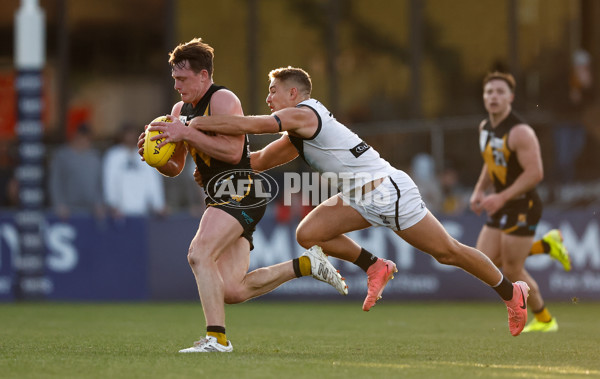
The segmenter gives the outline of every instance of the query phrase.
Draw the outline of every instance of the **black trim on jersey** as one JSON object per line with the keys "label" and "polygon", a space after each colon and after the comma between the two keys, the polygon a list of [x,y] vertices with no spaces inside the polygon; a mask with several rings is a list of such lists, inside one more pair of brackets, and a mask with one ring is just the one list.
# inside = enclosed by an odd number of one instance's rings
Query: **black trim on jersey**
{"label": "black trim on jersey", "polygon": [[288,133],[287,135],[291,143],[293,144],[297,151],[300,157],[306,162],[306,161],[303,150],[304,143],[304,139],[300,137],[292,136]]}
{"label": "black trim on jersey", "polygon": [[307,163],[304,154],[303,147],[304,145],[303,140],[312,140],[317,137],[320,132],[322,128],[322,120],[318,112],[314,108],[307,104],[299,104],[295,107],[307,107],[313,111],[317,117],[318,121],[318,126],[315,132],[312,137],[306,138],[297,136],[293,136],[288,133],[288,137],[298,152],[299,156]]}
{"label": "black trim on jersey", "polygon": [[184,103],[180,112],[180,114],[187,113],[186,118],[188,122],[195,117],[202,116],[207,107],[210,115],[211,114],[210,109],[210,101],[213,94],[219,90],[223,89],[227,89],[226,87],[217,85],[213,83],[197,104],[193,107],[191,103]]}
{"label": "black trim on jersey", "polygon": [[[226,171],[239,169],[240,170],[251,170],[250,160],[249,143],[248,135],[244,135],[244,143],[240,160],[233,164],[227,163],[218,159],[211,157],[200,151],[195,151],[195,154],[192,154],[193,159],[205,185],[216,175],[219,175]],[[180,114],[181,118],[188,122],[196,117],[200,117],[212,114],[210,104],[211,98],[214,93],[222,89],[226,90],[226,87],[211,84],[211,85],[195,107],[190,103],[186,103],[182,106]],[[215,133],[207,132],[208,135],[213,135]],[[190,152],[196,149],[190,149]],[[205,186],[205,191],[208,189]]]}
{"label": "black trim on jersey", "polygon": [[511,111],[504,120],[501,121],[496,127],[492,127],[491,121],[489,117],[486,120],[482,128],[482,132],[484,130],[488,131],[488,138],[485,145],[486,146],[492,138],[496,136],[500,136],[506,134],[507,138],[506,147],[511,152],[515,152],[508,144],[508,135],[513,127],[520,124],[527,124],[527,122],[517,113],[513,110]]}
{"label": "black trim on jersey", "polygon": [[306,138],[298,137],[300,138],[308,140],[311,140],[317,137],[317,136],[320,132],[322,127],[322,121],[320,116],[318,112],[314,108],[307,104],[299,104],[295,107],[307,107],[311,109],[314,112],[318,119],[318,127],[312,137]]}
{"label": "black trim on jersey", "polygon": [[[496,127],[492,127],[491,121],[489,117],[486,120],[480,132],[487,131],[488,135],[482,150],[481,151],[482,155],[487,148],[490,142],[494,138],[502,138],[506,135],[506,140],[505,145],[512,157],[506,162],[506,176],[504,184],[494,175],[492,175],[492,183],[497,194],[514,183],[524,170],[520,163],[519,163],[514,150],[508,144],[509,135],[515,125],[526,124],[528,123],[517,113],[513,109],[507,116],[507,117],[499,123]],[[528,198],[535,195],[537,196],[537,186],[522,195]],[[492,171],[488,166],[488,174]]]}
{"label": "black trim on jersey", "polygon": [[401,230],[399,224],[398,220],[399,214],[399,201],[401,197],[401,194],[399,188],[396,183],[395,183],[391,177],[389,177],[390,180],[396,190],[398,198],[396,202],[395,203],[395,220],[396,226],[399,232]]}

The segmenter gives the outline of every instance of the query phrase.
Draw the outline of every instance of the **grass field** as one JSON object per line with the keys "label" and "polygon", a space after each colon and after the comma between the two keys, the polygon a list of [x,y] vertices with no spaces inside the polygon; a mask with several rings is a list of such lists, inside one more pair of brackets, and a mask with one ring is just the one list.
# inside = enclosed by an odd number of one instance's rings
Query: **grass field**
{"label": "grass field", "polygon": [[204,321],[199,303],[79,304],[60,303],[0,304],[0,378],[9,378],[339,378],[529,378],[600,377],[600,303],[553,303],[548,306],[559,321],[560,332],[551,334],[524,334],[515,338],[508,331],[504,305],[500,302],[486,303],[382,303],[366,314],[358,302],[334,303],[288,303],[255,301],[228,307],[227,331],[234,347],[232,354],[177,354],[178,349],[189,346],[203,333]]}

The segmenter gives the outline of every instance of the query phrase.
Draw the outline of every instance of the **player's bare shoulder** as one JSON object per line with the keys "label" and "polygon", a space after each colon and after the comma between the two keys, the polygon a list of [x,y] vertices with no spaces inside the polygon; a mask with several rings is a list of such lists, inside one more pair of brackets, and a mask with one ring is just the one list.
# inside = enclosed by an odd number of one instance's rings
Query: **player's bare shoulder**
{"label": "player's bare shoulder", "polygon": [[535,145],[539,144],[537,136],[534,129],[528,124],[524,123],[520,123],[511,127],[507,140],[509,149],[516,149],[521,146],[529,146],[533,144]]}
{"label": "player's bare shoulder", "polygon": [[227,89],[220,89],[213,94],[210,101],[211,115],[243,115],[243,111],[242,109],[241,102],[237,96],[231,91]]}

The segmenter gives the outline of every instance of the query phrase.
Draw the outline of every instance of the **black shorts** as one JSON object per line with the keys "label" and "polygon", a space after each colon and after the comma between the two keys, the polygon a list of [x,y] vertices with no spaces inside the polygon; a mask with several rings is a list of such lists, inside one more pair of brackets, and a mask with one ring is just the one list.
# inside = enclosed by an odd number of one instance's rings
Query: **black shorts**
{"label": "black shorts", "polygon": [[501,209],[491,216],[489,216],[486,225],[489,227],[501,229],[504,233],[519,236],[533,236],[535,232],[538,223],[541,218],[543,208],[541,200],[538,194],[534,192],[521,199],[512,200],[507,203]]}
{"label": "black shorts", "polygon": [[220,209],[234,217],[240,224],[243,228],[243,232],[240,236],[247,239],[250,244],[250,250],[254,249],[253,240],[253,234],[259,221],[261,220],[266,210],[266,204],[264,204],[253,206],[237,206],[230,201],[216,202],[207,197],[205,202],[207,207],[211,206]]}

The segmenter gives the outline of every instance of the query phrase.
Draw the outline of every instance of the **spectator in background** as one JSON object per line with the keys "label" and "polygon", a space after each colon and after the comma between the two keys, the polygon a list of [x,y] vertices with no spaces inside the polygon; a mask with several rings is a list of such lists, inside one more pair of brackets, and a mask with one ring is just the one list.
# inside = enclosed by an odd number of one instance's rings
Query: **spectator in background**
{"label": "spectator in background", "polygon": [[466,210],[469,202],[469,196],[464,188],[460,184],[458,172],[452,167],[445,167],[440,176],[440,182],[442,194],[442,212],[447,215],[460,215]]}
{"label": "spectator in background", "polygon": [[586,134],[583,116],[593,100],[592,95],[592,89],[593,81],[590,54],[584,50],[580,49],[574,52],[572,56],[571,67],[567,81],[567,88],[562,90],[562,97],[557,104],[558,120],[555,130],[555,139],[558,180],[562,183],[573,181],[575,177],[575,162],[581,153],[584,146]]}
{"label": "spectator in background", "polygon": [[443,201],[442,189],[439,181],[436,175],[435,163],[431,155],[427,153],[419,153],[412,158],[411,165],[411,176],[419,189],[423,200],[431,212],[435,214],[441,210]]}
{"label": "spectator in background", "polygon": [[18,192],[18,183],[14,175],[15,168],[17,164],[15,155],[10,146],[14,146],[14,141],[0,139],[0,208],[12,208],[17,207],[19,203]]}
{"label": "spectator in background", "polygon": [[91,213],[99,218],[103,218],[105,210],[103,205],[102,186],[102,165],[100,152],[94,147],[90,127],[86,124],[81,124],[72,138],[66,145],[57,148],[51,159],[49,169],[49,187],[50,205],[61,219],[66,219],[77,213]]}
{"label": "spectator in background", "polygon": [[118,218],[125,216],[140,216],[152,213],[165,214],[165,199],[162,175],[139,159],[137,143],[140,131],[129,125],[124,125],[121,130],[120,143],[111,147],[105,153],[103,163],[103,170],[104,200],[112,216]]}
{"label": "spectator in background", "polygon": [[201,217],[205,209],[205,197],[204,192],[200,186],[195,182],[193,174],[195,168],[195,164],[187,164],[180,175],[173,177],[163,181],[165,190],[166,206],[169,212],[188,212],[195,217]]}

